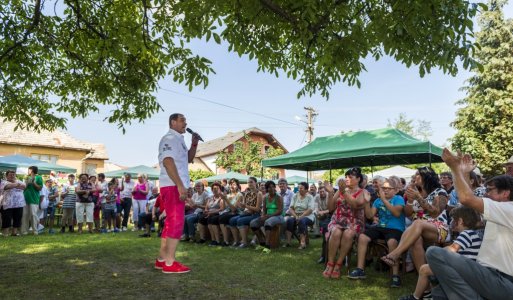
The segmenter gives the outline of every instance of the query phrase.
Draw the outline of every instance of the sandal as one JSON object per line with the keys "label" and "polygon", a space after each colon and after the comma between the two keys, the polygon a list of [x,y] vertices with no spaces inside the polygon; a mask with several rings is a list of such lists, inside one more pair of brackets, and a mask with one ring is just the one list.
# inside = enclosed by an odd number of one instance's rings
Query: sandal
{"label": "sandal", "polygon": [[393,258],[387,255],[382,257],[381,256],[381,260],[389,266],[392,267],[396,265],[397,264],[396,259]]}
{"label": "sandal", "polygon": [[328,278],[330,278],[332,274],[334,266],[334,263],[332,262],[327,262],[326,267],[326,268],[323,272],[323,277]]}
{"label": "sandal", "polygon": [[331,276],[332,279],[339,279],[341,274],[340,275],[341,266],[342,268],[342,263],[336,263],[332,273]]}

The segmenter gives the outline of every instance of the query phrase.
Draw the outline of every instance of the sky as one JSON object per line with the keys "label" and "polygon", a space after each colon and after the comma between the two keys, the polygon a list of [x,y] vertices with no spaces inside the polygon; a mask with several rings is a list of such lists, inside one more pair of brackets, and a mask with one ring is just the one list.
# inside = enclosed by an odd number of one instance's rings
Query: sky
{"label": "sky", "polygon": [[[417,67],[413,66],[409,68],[387,57],[376,62],[372,59],[363,60],[368,70],[360,75],[361,88],[349,87],[342,82],[334,86],[327,101],[319,95],[297,99],[296,95],[302,86],[285,76],[276,77],[266,73],[257,73],[257,62],[228,52],[226,44],[196,42],[191,45],[193,51],[210,59],[216,74],[210,75],[208,88],[197,87],[190,93],[186,87],[175,83],[168,77],[160,82],[160,89],[156,95],[164,111],[153,116],[145,122],[127,126],[125,135],[116,125],[102,121],[107,112],[91,115],[85,119],[69,119],[66,131],[76,138],[89,142],[105,144],[111,162],[124,166],[153,165],[157,163],[157,153],[159,140],[168,129],[168,116],[175,111],[185,114],[189,127],[200,134],[205,141],[248,128],[257,127],[270,133],[290,152],[306,144],[306,124],[295,117],[306,120],[304,106],[312,106],[318,113],[314,125],[314,137],[338,134],[342,131],[368,130],[386,127],[389,121],[396,119],[400,113],[405,113],[408,119],[429,121],[434,132],[430,141],[442,147],[456,132],[449,124],[454,120],[457,107],[454,103],[465,96],[460,90],[472,74],[462,68],[456,77],[434,70],[421,79]],[[513,5],[509,4],[504,9],[505,17],[513,17]],[[185,134],[186,144],[190,144],[190,134]],[[288,177],[296,172],[287,172]],[[222,105],[227,105],[238,109],[233,109]]]}

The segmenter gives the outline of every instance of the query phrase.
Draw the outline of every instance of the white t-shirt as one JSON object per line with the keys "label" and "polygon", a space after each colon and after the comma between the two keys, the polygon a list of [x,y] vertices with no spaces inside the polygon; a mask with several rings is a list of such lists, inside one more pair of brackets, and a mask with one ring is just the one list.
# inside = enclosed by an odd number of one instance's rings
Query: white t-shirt
{"label": "white t-shirt", "polygon": [[483,198],[484,208],[483,218],[487,220],[483,239],[477,260],[481,265],[496,269],[513,277],[513,201],[501,202],[494,201],[488,198]]}
{"label": "white t-shirt", "polygon": [[132,192],[135,186],[135,182],[131,180],[128,182],[127,183],[123,177],[121,184],[120,183],[120,188],[123,187],[123,189],[120,193],[120,198],[132,198]]}
{"label": "white t-shirt", "polygon": [[159,179],[160,183],[160,187],[173,186],[177,186],[168,175],[163,163],[164,159],[168,157],[172,158],[174,162],[180,178],[185,188],[188,188],[190,184],[190,180],[188,168],[188,149],[185,143],[184,137],[176,131],[171,128],[162,138],[159,144],[159,153],[158,157],[160,168],[160,174]]}
{"label": "white t-shirt", "polygon": [[45,184],[44,186],[43,184],[41,191],[40,189],[39,194],[41,196],[43,196],[43,199],[41,199],[40,204],[41,209],[43,209],[43,210],[47,208],[49,204],[49,191]]}
{"label": "white t-shirt", "polygon": [[314,208],[315,210],[314,200],[313,196],[310,194],[308,192],[302,200],[299,192],[294,195],[290,204],[290,207],[293,207],[295,211],[299,218],[301,216],[303,212],[309,209],[312,211],[306,218],[311,219],[309,220],[315,221]]}

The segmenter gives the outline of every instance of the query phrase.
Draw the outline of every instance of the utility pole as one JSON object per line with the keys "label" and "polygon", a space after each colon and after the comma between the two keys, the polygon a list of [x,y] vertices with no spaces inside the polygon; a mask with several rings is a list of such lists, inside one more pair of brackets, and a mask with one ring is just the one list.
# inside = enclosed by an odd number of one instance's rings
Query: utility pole
{"label": "utility pole", "polygon": [[[314,128],[313,124],[315,120],[315,118],[318,114],[314,108],[312,107],[304,107],[304,108],[307,112],[307,122],[303,121],[307,126],[306,130],[305,130],[308,136],[308,143],[311,143],[313,139]],[[312,173],[311,171],[307,171],[307,179],[311,179],[312,177]]]}
{"label": "utility pole", "polygon": [[310,107],[304,107],[304,108],[307,112],[307,123],[306,121],[307,127],[306,131],[308,135],[308,143],[311,143],[313,139],[313,135],[314,129],[313,123],[315,120],[315,118],[318,114],[314,108]]}

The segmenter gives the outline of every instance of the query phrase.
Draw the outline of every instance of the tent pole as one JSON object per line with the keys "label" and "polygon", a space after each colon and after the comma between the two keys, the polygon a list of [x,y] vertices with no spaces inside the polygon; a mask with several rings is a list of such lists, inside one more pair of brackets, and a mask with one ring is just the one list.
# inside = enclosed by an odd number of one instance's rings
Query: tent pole
{"label": "tent pole", "polygon": [[329,164],[329,181],[331,185],[332,182],[332,172],[331,161]]}
{"label": "tent pole", "polygon": [[432,165],[432,155],[431,157],[432,149],[430,141],[429,143],[429,165],[431,169]]}

